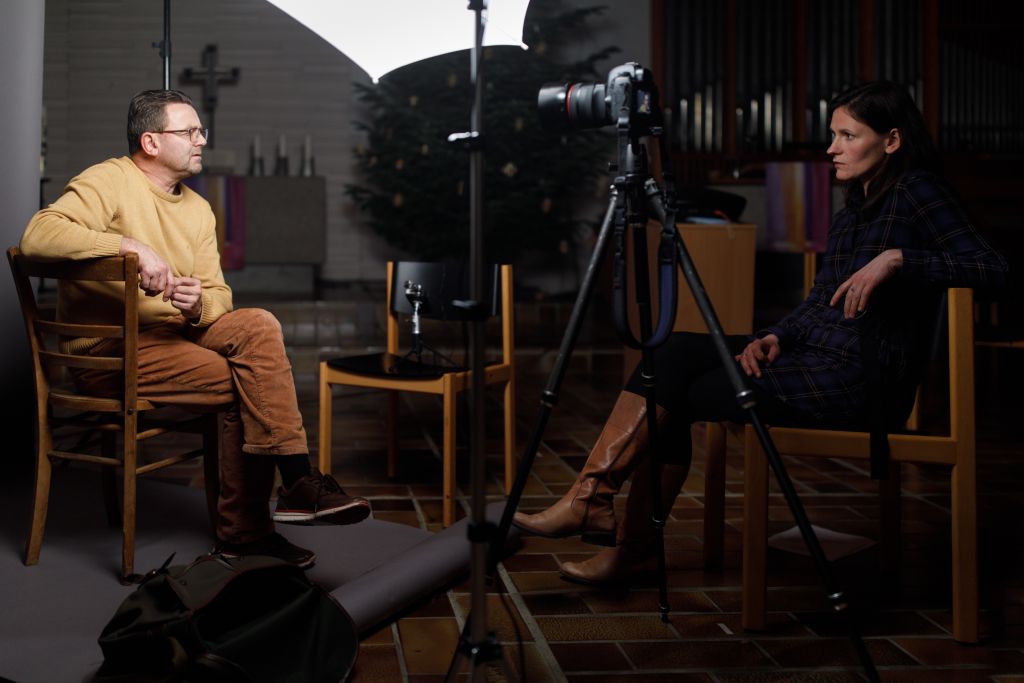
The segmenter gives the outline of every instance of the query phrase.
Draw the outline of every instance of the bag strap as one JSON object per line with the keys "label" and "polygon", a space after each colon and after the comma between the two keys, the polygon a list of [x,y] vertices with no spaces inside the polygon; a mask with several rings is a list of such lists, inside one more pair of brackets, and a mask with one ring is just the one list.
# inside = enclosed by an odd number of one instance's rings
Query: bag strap
{"label": "bag strap", "polygon": [[253,555],[229,559],[217,554],[208,554],[199,557],[191,564],[172,574],[168,579],[168,584],[185,607],[190,610],[201,609],[214,600],[226,587],[230,582],[249,572],[271,568],[303,574],[302,569],[277,557]]}

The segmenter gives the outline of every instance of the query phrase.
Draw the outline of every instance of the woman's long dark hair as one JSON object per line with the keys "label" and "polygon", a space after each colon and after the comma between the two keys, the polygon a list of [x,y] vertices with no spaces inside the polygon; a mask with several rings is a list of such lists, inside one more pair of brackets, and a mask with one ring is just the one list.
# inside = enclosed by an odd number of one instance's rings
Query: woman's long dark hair
{"label": "woman's long dark hair", "polygon": [[[881,197],[907,173],[914,170],[939,171],[938,155],[920,111],[904,87],[888,81],[876,81],[857,86],[838,95],[830,102],[828,110],[829,120],[837,108],[844,107],[855,120],[868,126],[876,133],[887,136],[892,129],[898,129],[901,134],[901,145],[895,153],[886,155],[880,167],[870,181],[867,194],[864,199],[864,206],[868,207]],[[853,191],[859,192],[861,181],[858,177],[847,184],[847,197]]]}

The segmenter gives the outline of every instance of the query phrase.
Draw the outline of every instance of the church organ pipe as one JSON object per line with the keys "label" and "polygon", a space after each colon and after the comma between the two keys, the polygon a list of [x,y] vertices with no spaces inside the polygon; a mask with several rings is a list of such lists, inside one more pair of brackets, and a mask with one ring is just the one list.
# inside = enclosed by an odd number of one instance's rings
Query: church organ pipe
{"label": "church organ pipe", "polygon": [[800,158],[820,152],[829,141],[827,104],[834,95],[864,80],[887,79],[903,84],[920,107],[937,141],[945,151],[1024,152],[1024,43],[1002,40],[996,46],[977,37],[986,28],[979,16],[993,14],[994,0],[664,0],[660,1],[665,60],[665,82],[664,103],[671,108],[671,138],[675,148],[694,155],[693,170],[740,168],[748,162],[792,154]]}

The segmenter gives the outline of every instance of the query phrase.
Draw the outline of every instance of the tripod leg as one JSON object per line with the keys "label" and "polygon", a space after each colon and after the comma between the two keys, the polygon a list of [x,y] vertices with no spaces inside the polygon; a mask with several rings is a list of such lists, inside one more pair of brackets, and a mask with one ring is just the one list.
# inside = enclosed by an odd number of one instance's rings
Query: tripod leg
{"label": "tripod leg", "polygon": [[856,626],[855,619],[850,613],[845,594],[838,586],[819,540],[810,523],[805,510],[771,437],[752,406],[748,411],[751,423],[788,505],[807,548],[815,563],[826,590],[826,596],[835,612],[843,614],[849,631],[848,635],[869,680],[880,681],[880,677],[863,640]]}
{"label": "tripod leg", "polygon": [[[659,597],[659,611],[662,622],[668,623],[669,610],[664,540],[664,530],[667,511],[663,510],[660,482],[663,468],[658,428],[656,394],[657,381],[654,349],[646,346],[642,348],[641,377],[647,409],[646,415],[649,438],[648,455],[651,461],[650,472],[651,521],[658,571]],[[634,237],[634,277],[636,306],[639,318],[640,338],[645,342],[652,337],[652,309],[649,280],[649,265],[646,234],[646,221],[631,215],[631,227]]]}
{"label": "tripod leg", "polygon": [[490,548],[487,566],[488,577],[492,576],[499,560],[511,527],[513,516],[518,506],[552,410],[558,401],[560,388],[581,328],[585,312],[593,293],[597,278],[597,271],[608,245],[619,193],[613,187],[606,212],[593,253],[578,294],[557,356],[546,386],[542,393],[539,414],[518,466],[517,473]]}
{"label": "tripod leg", "polygon": [[[707,326],[723,366],[735,390],[738,405],[745,410],[771,467],[825,587],[827,596],[834,610],[844,614],[849,628],[849,637],[867,676],[872,681],[880,680],[877,670],[849,612],[845,595],[838,587],[829,564],[781,458],[755,408],[753,392],[747,386],[728,347],[721,324],[712,306],[691,258],[682,239],[677,233],[676,246],[678,261],[703,319]],[[656,194],[650,198],[655,214],[664,221],[665,210]],[[758,516],[755,510],[753,515],[745,519],[744,524],[757,523]],[[766,523],[766,512],[760,516],[760,523]],[[765,509],[759,502],[758,509]]]}
{"label": "tripod leg", "polygon": [[[651,481],[651,523],[654,533],[654,545],[657,564],[659,595],[659,612],[662,622],[669,623],[670,606],[668,602],[667,575],[664,534],[668,511],[665,507],[661,492],[661,481],[663,474],[664,464],[657,450],[657,423],[649,421],[649,427],[651,431],[649,455],[651,459],[651,465],[649,474]],[[653,405],[653,399],[648,402]]]}
{"label": "tripod leg", "polygon": [[648,474],[650,478],[651,521],[655,554],[657,559],[659,592],[659,611],[662,622],[668,623],[670,608],[668,603],[667,576],[664,539],[664,531],[668,512],[665,508],[661,493],[661,482],[664,465],[660,454],[659,430],[655,397],[655,386],[657,379],[653,369],[654,361],[652,349],[644,349],[641,373],[647,407],[646,415],[649,438],[647,455],[650,460],[650,466]]}

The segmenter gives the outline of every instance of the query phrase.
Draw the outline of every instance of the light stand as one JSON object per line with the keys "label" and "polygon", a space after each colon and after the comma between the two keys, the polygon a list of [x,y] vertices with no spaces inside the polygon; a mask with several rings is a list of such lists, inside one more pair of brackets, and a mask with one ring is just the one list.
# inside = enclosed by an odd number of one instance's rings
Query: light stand
{"label": "light stand", "polygon": [[163,0],[163,37],[161,41],[152,43],[153,47],[159,48],[159,55],[162,61],[163,69],[163,90],[170,90],[171,79],[171,0]]}
{"label": "light stand", "polygon": [[[494,634],[487,630],[486,600],[487,564],[489,549],[495,540],[495,525],[486,521],[485,479],[486,475],[484,405],[484,335],[483,276],[485,267],[483,237],[483,190],[482,107],[483,101],[482,46],[484,29],[483,12],[486,8],[486,0],[469,0],[468,9],[475,13],[475,39],[471,54],[470,77],[474,87],[470,132],[449,135],[449,142],[464,142],[470,152],[470,285],[471,301],[454,303],[463,309],[469,322],[469,365],[471,373],[469,416],[470,437],[471,514],[467,530],[472,545],[470,569],[471,597],[470,609],[446,677],[446,681],[453,681],[458,673],[460,660],[464,657],[470,662],[472,682],[486,680],[487,666],[494,661],[502,661],[501,648]],[[506,670],[506,681],[510,678]]]}

